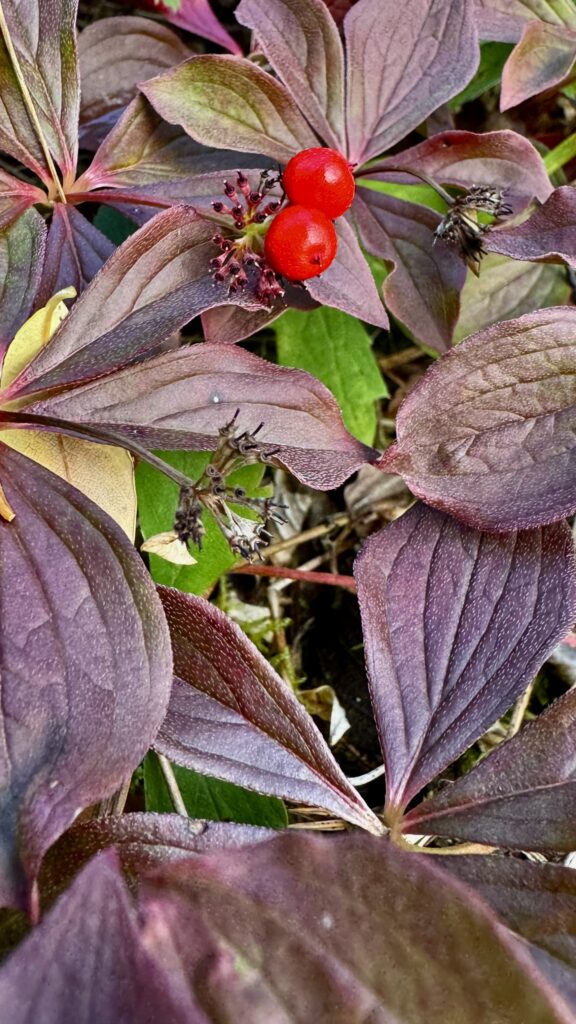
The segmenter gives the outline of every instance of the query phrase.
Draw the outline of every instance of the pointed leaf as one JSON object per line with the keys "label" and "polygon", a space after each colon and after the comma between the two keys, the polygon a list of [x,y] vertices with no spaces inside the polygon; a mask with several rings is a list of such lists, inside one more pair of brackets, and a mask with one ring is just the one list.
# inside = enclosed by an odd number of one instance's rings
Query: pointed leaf
{"label": "pointed leaf", "polygon": [[460,314],[454,336],[455,344],[474,332],[495,323],[510,319],[532,311],[535,307],[540,309],[569,301],[570,288],[563,267],[507,259],[502,256],[489,253],[483,260],[479,278],[469,271],[461,297]]}
{"label": "pointed leaf", "polygon": [[179,27],[204,38],[211,40],[232,53],[241,54],[241,48],[220,23],[214,13],[208,0],[168,0],[164,2],[160,0],[139,0],[138,6],[143,9],[147,9],[156,15],[160,13],[166,20]]}
{"label": "pointed leaf", "polygon": [[21,325],[30,315],[42,272],[45,251],[46,229],[43,218],[34,210],[28,210],[11,228],[0,231],[0,351],[2,355]]}
{"label": "pointed leaf", "polygon": [[371,695],[387,769],[387,802],[394,814],[484,732],[506,710],[524,689],[576,616],[576,569],[570,534],[563,524],[505,535],[486,534],[466,526],[440,512],[419,504],[367,541],[354,567],[362,616]]}
{"label": "pointed leaf", "polygon": [[425,141],[379,163],[382,174],[375,175],[393,181],[414,182],[410,175],[385,171],[386,166],[397,166],[422,173],[442,183],[455,185],[467,189],[475,185],[491,184],[505,191],[506,202],[512,205],[515,211],[522,209],[534,197],[543,202],[549,197],[553,190],[542,158],[530,142],[513,131],[504,130],[479,134],[463,131],[450,131],[438,133]]}
{"label": "pointed leaf", "polygon": [[399,472],[417,496],[482,529],[513,530],[559,520],[576,510],[576,491],[574,431],[576,412],[576,310],[563,306],[540,311],[493,326],[466,339],[428,371],[402,405],[397,420],[397,443],[389,448],[379,464],[386,472]]}
{"label": "pointed leaf", "polygon": [[528,724],[519,734],[499,747],[468,774],[418,807],[407,816],[405,831],[429,831],[465,839],[478,839],[484,843],[522,850],[550,850],[569,852],[576,848],[576,691],[571,691],[559,699],[535,721]]}
{"label": "pointed leaf", "polygon": [[165,588],[158,588],[171,631],[175,662],[175,679],[167,716],[155,742],[155,748],[181,765],[269,794],[325,808],[340,817],[376,834],[382,831],[380,823],[342,773],[312,720],[289,688],[234,622],[205,600]]}
{"label": "pointed leaf", "polygon": [[312,126],[326,144],[341,151],[345,150],[344,115],[344,53],[336,25],[322,0],[243,0],[235,12],[238,22],[256,31],[258,44]]}
{"label": "pointed leaf", "polygon": [[466,0],[437,0],[431,5],[428,0],[413,0],[407,9],[393,0],[360,0],[345,17],[344,24],[347,48],[348,88],[347,107],[348,155],[351,162],[362,163],[390,148],[407,135],[443,103],[459,92],[473,76],[479,61],[479,49],[474,23],[472,5]]}
{"label": "pointed leaf", "polygon": [[572,186],[563,186],[554,190],[547,201],[536,209],[530,218],[515,226],[501,227],[486,234],[485,249],[516,259],[546,262],[555,262],[564,261],[571,266],[576,267],[576,189]]}
{"label": "pointed leaf", "polygon": [[576,14],[572,0],[474,0],[481,34],[481,38],[511,42],[518,42],[526,23],[535,19],[554,25],[571,25],[576,27]]}
{"label": "pointed leaf", "polygon": [[470,889],[452,879],[428,858],[400,852],[384,841],[358,835],[330,837],[290,834],[244,850],[226,851],[168,866],[146,885],[141,906],[149,921],[152,914],[158,927],[147,930],[151,949],[160,959],[175,954],[174,975],[183,970],[211,1021],[244,1021],[331,1024],[371,1021],[381,1024],[491,1024],[516,1021],[526,1024],[570,1024],[572,1011],[542,976],[527,950]]}
{"label": "pointed leaf", "polygon": [[344,428],[338,406],[330,392],[319,382],[304,372],[273,365],[239,348],[203,343],[167,353],[97,381],[28,406],[25,412],[58,418],[69,424],[73,432],[82,437],[82,428],[97,427],[111,433],[110,440],[135,439],[149,449],[207,451],[216,447],[220,429],[240,410],[239,422],[249,430],[263,423],[258,439],[274,450],[276,458],[303,482],[318,489],[329,489],[339,486],[361,465],[373,459],[376,453],[351,437]]}
{"label": "pointed leaf", "polygon": [[141,85],[143,93],[167,122],[180,125],[197,141],[209,146],[247,152],[258,152],[285,164],[295,152],[318,144],[318,140],[311,131],[291,96],[277,80],[246,59],[210,55],[193,58],[174,69]]}
{"label": "pointed leaf", "polygon": [[358,318],[385,329],[389,329],[389,322],[369,267],[361,250],[354,232],[345,218],[339,218],[335,223],[338,240],[338,248],[336,257],[328,269],[321,275],[308,281],[306,285],[307,290],[312,297],[323,305],[331,306]]}
{"label": "pointed leaf", "polygon": [[81,293],[115,250],[115,246],[89,221],[73,206],[69,204],[56,203],[47,236],[45,261],[37,299],[38,303],[44,303],[59,290],[72,286],[77,294]]}
{"label": "pointed leaf", "polygon": [[0,233],[20,217],[29,207],[39,202],[46,202],[47,196],[41,189],[22,181],[0,169]]}
{"label": "pointed leaf", "polygon": [[0,585],[4,639],[2,650],[3,709],[2,730],[6,742],[2,749],[3,772],[1,882],[3,902],[22,905],[45,851],[87,805],[113,792],[135,768],[154,737],[164,715],[170,685],[171,655],[165,621],[151,582],[141,562],[119,528],[76,489],[3,445],[0,451],[0,477],[7,499],[16,515],[12,523],[0,523],[0,550],[3,568]]}
{"label": "pointed leaf", "polygon": [[[149,1024],[153,1021],[168,1021],[172,1024],[207,1024],[207,1019],[186,999],[184,1005],[173,992],[174,985],[169,975],[149,953],[141,933],[141,924],[123,880],[116,856],[110,851],[99,856],[90,863],[43,920],[24,941],[0,970],[0,999],[3,1011],[12,1024],[22,1024],[34,1020],[47,1024],[93,1024],[113,1021],[117,1024]],[[34,977],[30,978],[30,963],[34,964]]]}
{"label": "pointed leaf", "polygon": [[82,89],[81,94],[80,123],[84,125],[102,118],[113,110],[119,112],[136,96],[138,83],[178,64],[190,56],[190,50],[175,33],[161,24],[148,18],[115,16],[108,18],[101,18],[86,27],[80,34],[78,40],[78,52]]}
{"label": "pointed leaf", "polygon": [[370,336],[359,321],[327,306],[309,313],[287,311],[277,322],[274,328],[277,340],[277,358],[282,365],[295,367],[308,371],[323,381],[338,401],[345,424],[355,437],[367,444],[374,442],[377,423],[375,400],[387,394],[386,386],[373,354]]}
{"label": "pointed leaf", "polygon": [[[73,178],[76,163],[79,96],[75,27],[77,0],[3,0],[2,7],[10,39],[44,136],[52,155],[67,178]],[[51,183],[51,176],[35,126],[29,115],[7,47],[0,30],[0,94],[2,98],[0,109],[0,148],[30,168],[46,183]]]}
{"label": "pointed leaf", "polygon": [[246,310],[234,307],[216,307],[201,315],[205,341],[229,344],[244,340],[275,321],[287,308],[309,311],[318,308],[318,304],[312,297],[307,289],[286,282],[284,296],[278,299],[268,309],[254,310]]}
{"label": "pointed leaf", "polygon": [[566,26],[558,26],[536,22],[529,22],[525,27],[522,38],[510,56],[505,66],[502,77],[501,110],[505,111],[559,83],[569,74],[576,58],[576,29],[571,31]]}
{"label": "pointed leaf", "polygon": [[353,211],[362,243],[371,254],[392,263],[393,267],[384,284],[384,295],[388,308],[407,328],[414,337],[441,352],[449,348],[459,312],[459,295],[466,277],[465,265],[453,248],[443,244],[434,245],[434,231],[440,221],[439,214],[425,207],[365,188],[354,200]]}
{"label": "pointed leaf", "polygon": [[[103,375],[159,349],[162,342],[200,312],[215,305],[231,303],[227,285],[216,285],[209,271],[209,262],[217,250],[212,241],[213,227],[188,208],[176,207],[160,214],[124,242],[94,279],[48,346],[12,386],[12,392],[21,395],[43,388],[62,385]],[[234,302],[260,308],[255,299],[236,295]]]}

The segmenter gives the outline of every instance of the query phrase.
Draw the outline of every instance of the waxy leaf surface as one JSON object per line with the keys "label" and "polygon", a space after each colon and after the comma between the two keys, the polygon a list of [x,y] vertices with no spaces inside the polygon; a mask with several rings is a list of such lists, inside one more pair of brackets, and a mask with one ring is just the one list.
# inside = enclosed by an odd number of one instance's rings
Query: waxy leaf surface
{"label": "waxy leaf surface", "polygon": [[358,318],[385,329],[389,329],[389,321],[372,275],[352,227],[345,218],[339,218],[334,224],[338,238],[338,248],[336,257],[326,271],[318,277],[310,279],[306,285],[306,290],[318,303],[336,308]]}
{"label": "waxy leaf surface", "polygon": [[165,621],[152,584],[138,557],[118,526],[74,488],[17,453],[3,447],[0,451],[0,480],[15,517],[11,523],[0,522],[0,555],[3,567],[0,594],[5,642],[2,651],[3,709],[1,890],[4,903],[21,904],[46,849],[72,822],[82,808],[115,790],[137,765],[154,738],[164,716],[171,678],[171,654]]}
{"label": "waxy leaf surface", "polygon": [[265,54],[273,68],[288,88],[309,122],[326,144],[343,152],[345,148],[344,127],[344,53],[337,27],[322,0],[242,0],[235,13],[238,20],[256,32],[259,47]]}
{"label": "waxy leaf surface", "polygon": [[[140,923],[114,854],[107,852],[92,861],[42,921],[0,969],[0,1000],[3,1013],[12,1024],[25,1024],[31,1020],[49,1024],[149,1024],[153,1021],[168,1021],[172,1024],[208,1024],[207,1018],[193,1007],[191,997],[183,1004],[173,991],[169,975],[145,948]],[[31,978],[30,969],[32,962],[35,967]]]}
{"label": "waxy leaf surface", "polygon": [[409,330],[419,340],[441,352],[449,348],[459,312],[459,295],[466,277],[465,265],[454,249],[441,244],[434,246],[434,231],[440,221],[440,215],[432,210],[364,187],[356,198],[352,209],[362,243],[369,252],[391,263],[394,267],[384,282],[384,295],[387,307]]}
{"label": "waxy leaf surface", "polygon": [[406,8],[393,0],[360,0],[344,18],[348,78],[347,109],[348,157],[353,163],[362,163],[390,148],[413,130],[444,102],[459,92],[473,76],[479,62],[479,49],[471,4],[460,0],[412,0]]}
{"label": "waxy leaf surface", "polygon": [[166,588],[159,588],[171,635],[175,661],[175,680],[167,715],[154,747],[179,764],[267,794],[321,807],[376,834],[381,831],[380,823],[342,773],[312,720],[290,689],[242,632],[238,626],[212,605],[197,597]]}
{"label": "waxy leaf surface", "polygon": [[0,232],[0,352],[3,353],[14,337],[19,328],[31,313],[42,271],[45,251],[46,229],[43,218],[33,209],[25,213],[12,227]]}
{"label": "waxy leaf surface", "polygon": [[518,42],[526,23],[537,19],[549,24],[576,26],[576,14],[572,0],[474,0],[481,38],[510,42]]}
{"label": "waxy leaf surface", "polygon": [[[44,136],[51,153],[65,176],[72,177],[76,163],[79,90],[76,51],[75,27],[77,3],[73,0],[3,0],[2,9],[10,39]],[[0,92],[2,99],[0,110],[0,147],[32,170],[48,184],[52,179],[36,129],[29,115],[3,35],[0,30]]]}
{"label": "waxy leaf surface", "polygon": [[570,690],[535,721],[530,723],[516,736],[502,745],[465,776],[418,807],[407,816],[405,831],[429,831],[465,839],[472,838],[489,844],[524,850],[550,850],[569,852],[576,848],[576,692]]}
{"label": "waxy leaf surface", "polygon": [[537,208],[530,218],[517,225],[508,227],[503,226],[488,233],[484,240],[486,250],[516,259],[553,263],[563,261],[576,268],[576,188],[572,186],[561,186],[554,191],[543,205]]}
{"label": "waxy leaf surface", "polygon": [[385,1024],[487,1024],[514,1020],[527,1024],[569,1024],[573,1014],[540,973],[526,948],[503,926],[485,904],[425,857],[399,852],[385,841],[358,834],[330,837],[292,834],[249,848],[223,852],[167,866],[145,885],[141,907],[157,924],[156,932],[148,931],[151,953],[166,956],[168,943],[161,940],[169,929],[178,968],[184,971],[209,1020],[231,1024],[240,1020],[289,1024],[349,1024],[366,1020]]}
{"label": "waxy leaf surface", "polygon": [[559,83],[569,74],[576,58],[576,22],[572,31],[566,27],[536,22],[526,24],[521,40],[511,54],[505,66],[502,77],[501,110],[506,110]]}
{"label": "waxy leaf surface", "polygon": [[399,472],[413,492],[428,502],[483,530],[513,530],[559,520],[576,511],[576,449],[573,436],[576,419],[576,310],[564,306],[541,310],[489,328],[471,336],[431,367],[402,405],[397,420],[397,442],[388,449],[378,465],[386,472]]}
{"label": "waxy leaf surface", "polygon": [[27,406],[25,412],[59,418],[81,437],[83,428],[96,427],[111,432],[111,440],[134,439],[150,449],[206,451],[216,448],[219,431],[240,409],[239,424],[250,431],[263,424],[258,439],[275,451],[275,458],[309,486],[324,489],[336,488],[364,463],[372,460],[376,453],[350,436],[344,426],[336,400],[320,382],[304,372],[273,365],[242,349],[202,343],[158,356],[102,379]]}
{"label": "waxy leaf surface", "polygon": [[354,567],[362,619],[371,696],[386,764],[387,800],[392,816],[412,799],[420,789],[472,744],[511,704],[526,687],[557,642],[566,634],[576,615],[576,572],[571,536],[563,524],[505,535],[485,534],[420,503],[367,541]]}
{"label": "waxy leaf surface", "polygon": [[179,124],[198,142],[218,148],[260,153],[285,164],[295,152],[319,144],[291,96],[277,80],[247,60],[225,56],[200,56],[185,62],[176,68],[142,84],[141,89],[158,112],[171,124]]}
{"label": "waxy leaf surface", "polygon": [[115,250],[113,243],[89,221],[73,205],[57,203],[54,208],[46,243],[46,254],[37,299],[38,304],[45,303],[55,294],[63,288],[73,287],[77,294],[81,293]]}

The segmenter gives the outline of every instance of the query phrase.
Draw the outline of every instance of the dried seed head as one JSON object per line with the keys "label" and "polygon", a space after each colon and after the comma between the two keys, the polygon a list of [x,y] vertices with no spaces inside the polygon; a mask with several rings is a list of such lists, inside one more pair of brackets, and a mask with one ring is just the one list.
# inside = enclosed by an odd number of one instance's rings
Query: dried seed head
{"label": "dried seed head", "polygon": [[474,214],[479,211],[489,213],[497,219],[512,213],[512,208],[503,201],[504,192],[493,186],[473,186],[469,191],[454,199],[450,208],[434,232],[434,242],[440,239],[456,247],[461,257],[469,268],[478,276],[481,259],[484,254],[483,236],[490,231],[492,224],[479,224]]}

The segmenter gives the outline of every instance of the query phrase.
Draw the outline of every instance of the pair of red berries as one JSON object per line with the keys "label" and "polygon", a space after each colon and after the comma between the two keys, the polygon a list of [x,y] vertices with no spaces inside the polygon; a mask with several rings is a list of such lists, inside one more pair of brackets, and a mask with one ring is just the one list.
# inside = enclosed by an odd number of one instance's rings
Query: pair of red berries
{"label": "pair of red berries", "polygon": [[265,237],[264,250],[267,263],[274,271],[292,281],[301,281],[317,276],[326,270],[335,258],[337,247],[337,236],[332,222],[350,207],[355,193],[355,181],[348,163],[343,155],[332,149],[319,147],[305,150],[294,156],[288,163],[282,176],[283,188],[291,204],[275,216]]}

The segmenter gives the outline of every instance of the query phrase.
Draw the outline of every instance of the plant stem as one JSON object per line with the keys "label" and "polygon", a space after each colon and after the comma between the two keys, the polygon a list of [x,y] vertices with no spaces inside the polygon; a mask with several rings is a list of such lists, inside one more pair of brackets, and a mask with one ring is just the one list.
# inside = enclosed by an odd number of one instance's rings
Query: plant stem
{"label": "plant stem", "polygon": [[156,756],[175,811],[180,815],[187,818],[188,812],[181,793],[170,761],[163,755],[156,752]]}
{"label": "plant stem", "polygon": [[569,162],[576,157],[576,132],[570,135],[544,157],[544,164],[549,175],[553,175]]}
{"label": "plant stem", "polygon": [[380,164],[376,164],[371,167],[366,167],[362,172],[362,177],[370,178],[370,175],[374,173],[406,174],[417,178],[429,186],[446,202],[448,206],[452,206],[454,202],[453,197],[440,185],[426,174],[401,165],[392,165],[386,162]]}
{"label": "plant stem", "polygon": [[229,573],[236,574],[244,574],[291,579],[306,583],[323,584],[344,587],[352,592],[356,592],[356,584],[353,577],[324,572],[317,572],[279,566],[245,564],[232,568]]}
{"label": "plant stem", "polygon": [[66,197],[59,179],[57,171],[39,120],[36,111],[32,97],[29,91],[13,44],[8,26],[0,0],[0,30],[19,85],[23,101],[35,130],[60,202],[66,203]]}

